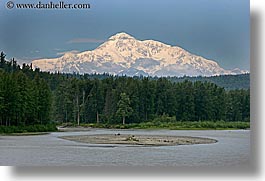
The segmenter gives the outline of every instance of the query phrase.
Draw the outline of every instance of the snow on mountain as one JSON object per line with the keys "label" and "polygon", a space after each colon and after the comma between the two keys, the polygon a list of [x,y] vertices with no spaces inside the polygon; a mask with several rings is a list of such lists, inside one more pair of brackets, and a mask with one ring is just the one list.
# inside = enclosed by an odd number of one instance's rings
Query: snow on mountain
{"label": "snow on mountain", "polygon": [[165,44],[158,41],[148,40],[141,41],[136,39],[130,35],[122,32],[112,36],[109,39],[94,50],[77,53],[67,53],[58,58],[48,59],[41,59],[32,61],[33,67],[35,68],[39,68],[43,71],[71,73],[75,72],[80,74],[89,73],[108,73],[116,75],[125,75],[132,76],[136,75],[165,76],[182,76],[184,75],[195,76],[199,75],[208,76],[224,74],[234,74],[247,73],[239,69],[230,70],[226,70],[220,67],[215,61],[206,59],[200,56],[194,55],[179,47]]}

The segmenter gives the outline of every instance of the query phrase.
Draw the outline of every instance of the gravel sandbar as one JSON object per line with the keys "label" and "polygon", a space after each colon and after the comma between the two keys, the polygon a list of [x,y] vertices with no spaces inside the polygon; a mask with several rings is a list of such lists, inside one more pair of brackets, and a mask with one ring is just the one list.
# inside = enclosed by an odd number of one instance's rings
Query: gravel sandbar
{"label": "gravel sandbar", "polygon": [[99,144],[125,144],[132,145],[153,146],[165,146],[182,145],[203,144],[207,144],[216,143],[217,141],[218,140],[207,138],[196,137],[182,136],[174,136],[152,135],[137,135],[125,134],[121,134],[117,133],[119,134],[107,134],[89,135],[69,136],[65,136],[59,137],[67,140],[80,142],[84,143]]}

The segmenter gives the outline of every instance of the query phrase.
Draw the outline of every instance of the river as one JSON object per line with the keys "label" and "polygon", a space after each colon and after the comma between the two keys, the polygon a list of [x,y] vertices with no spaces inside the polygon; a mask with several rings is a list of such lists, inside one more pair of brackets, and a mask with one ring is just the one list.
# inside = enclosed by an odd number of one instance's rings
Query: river
{"label": "river", "polygon": [[[212,130],[202,131],[156,130],[118,130],[92,129],[91,131],[81,132],[56,132],[45,135],[31,136],[0,136],[0,165],[21,166],[168,166],[195,167],[199,166],[210,167],[220,167],[247,165],[250,161],[250,130]],[[172,146],[157,146],[153,147],[122,145],[108,145],[88,144],[70,141],[59,138],[59,136],[98,134],[116,134],[114,133],[127,134],[163,135],[186,136],[190,136],[212,138],[219,141],[213,144],[190,145]]]}

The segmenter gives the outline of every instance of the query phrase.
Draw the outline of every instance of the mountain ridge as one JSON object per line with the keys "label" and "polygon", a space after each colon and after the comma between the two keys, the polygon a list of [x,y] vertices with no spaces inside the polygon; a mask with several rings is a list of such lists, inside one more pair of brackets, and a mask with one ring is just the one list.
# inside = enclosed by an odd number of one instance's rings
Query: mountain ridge
{"label": "mountain ridge", "polygon": [[79,53],[67,53],[60,57],[49,59],[41,59],[32,61],[33,68],[38,68],[43,71],[72,73],[74,72],[82,74],[89,73],[107,73],[115,75],[122,75],[124,74],[130,76],[140,75],[147,76],[182,76],[186,75],[193,76],[207,76],[218,75],[235,74],[248,73],[237,68],[233,70],[226,70],[219,66],[217,62],[204,58],[204,57],[192,54],[180,47],[168,45],[164,43],[154,40],[138,40],[127,33],[121,32],[109,37],[106,41],[93,50],[90,50]]}

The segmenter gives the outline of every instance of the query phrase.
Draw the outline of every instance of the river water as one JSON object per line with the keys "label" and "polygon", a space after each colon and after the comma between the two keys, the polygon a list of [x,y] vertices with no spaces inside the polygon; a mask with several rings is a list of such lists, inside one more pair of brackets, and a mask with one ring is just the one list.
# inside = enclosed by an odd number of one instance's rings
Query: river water
{"label": "river water", "polygon": [[[193,167],[197,166],[214,167],[239,166],[249,164],[250,158],[250,131],[246,130],[220,131],[222,130],[192,131],[166,130],[116,130],[95,129],[84,132],[57,132],[46,135],[32,136],[0,136],[0,165],[23,166],[170,166]],[[213,144],[192,145],[170,146],[159,146],[153,147],[122,145],[108,145],[89,144],[70,141],[59,138],[59,136],[99,134],[116,134],[114,133],[127,134],[163,135],[184,136],[190,136],[212,138],[219,141]]]}

